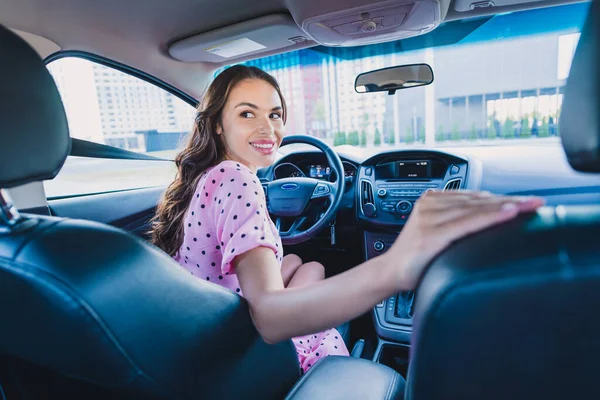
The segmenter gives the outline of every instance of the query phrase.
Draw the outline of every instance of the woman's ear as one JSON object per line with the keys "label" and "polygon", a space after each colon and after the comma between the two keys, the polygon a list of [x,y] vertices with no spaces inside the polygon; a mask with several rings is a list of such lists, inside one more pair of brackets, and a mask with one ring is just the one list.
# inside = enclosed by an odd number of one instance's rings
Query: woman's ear
{"label": "woman's ear", "polygon": [[223,131],[221,124],[222,123],[217,123],[216,127],[216,131],[217,135],[221,135]]}

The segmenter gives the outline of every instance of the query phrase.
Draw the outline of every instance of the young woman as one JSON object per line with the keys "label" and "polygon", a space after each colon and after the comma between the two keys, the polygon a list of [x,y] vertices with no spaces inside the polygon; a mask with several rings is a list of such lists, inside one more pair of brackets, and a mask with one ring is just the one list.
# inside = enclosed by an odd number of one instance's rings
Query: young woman
{"label": "young woman", "polygon": [[247,298],[255,327],[266,342],[273,343],[292,338],[296,346],[301,368],[305,372],[319,359],[328,355],[349,355],[340,334],[331,328],[362,314],[384,299],[400,291],[414,289],[423,270],[433,257],[458,238],[512,218],[522,211],[533,211],[544,203],[541,199],[494,196],[488,193],[460,192],[429,192],[420,198],[396,242],[386,253],[331,278],[325,280],[323,266],[314,262],[304,263],[296,254],[284,255],[279,233],[267,213],[264,192],[256,174],[258,168],[272,165],[283,137],[287,110],[283,96],[274,78],[256,67],[236,66],[223,71],[211,84],[199,107],[194,129],[185,148],[176,158],[178,174],[161,199],[153,225],[153,242],[198,278],[221,285]]}

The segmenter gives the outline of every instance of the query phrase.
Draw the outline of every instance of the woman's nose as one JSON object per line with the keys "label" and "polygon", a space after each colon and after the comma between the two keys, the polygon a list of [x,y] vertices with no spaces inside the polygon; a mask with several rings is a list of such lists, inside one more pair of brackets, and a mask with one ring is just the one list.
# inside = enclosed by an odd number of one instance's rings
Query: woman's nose
{"label": "woman's nose", "polygon": [[275,129],[273,124],[269,117],[266,118],[261,120],[259,128],[259,132],[262,134],[266,135],[270,135],[274,133]]}

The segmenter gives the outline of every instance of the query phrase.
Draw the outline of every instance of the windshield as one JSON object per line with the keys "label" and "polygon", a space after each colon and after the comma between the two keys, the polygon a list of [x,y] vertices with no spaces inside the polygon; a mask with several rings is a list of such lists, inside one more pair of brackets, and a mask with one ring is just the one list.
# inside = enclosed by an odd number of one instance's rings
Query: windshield
{"label": "windshield", "polygon": [[[437,147],[558,143],[560,133],[557,123],[561,108],[565,83],[589,4],[580,3],[446,23],[429,34],[396,42],[349,48],[316,47],[246,62],[269,72],[279,81],[289,108],[286,134],[304,134],[318,137],[333,145],[347,145],[370,148],[417,146]],[[434,82],[430,86],[400,90],[393,96],[386,93],[355,93],[354,81],[358,73],[403,64],[423,63],[429,64],[434,72]]]}

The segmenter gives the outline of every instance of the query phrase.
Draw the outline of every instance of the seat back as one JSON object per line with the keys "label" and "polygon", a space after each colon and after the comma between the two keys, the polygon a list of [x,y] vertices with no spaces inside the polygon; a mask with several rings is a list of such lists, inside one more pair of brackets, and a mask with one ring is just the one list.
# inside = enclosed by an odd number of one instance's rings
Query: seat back
{"label": "seat back", "polygon": [[[26,374],[20,378],[34,384],[55,383],[51,388],[71,394],[79,392],[79,398],[90,398],[90,393],[110,393],[110,397],[245,398],[282,399],[300,376],[296,352],[291,341],[267,345],[254,328],[245,300],[227,290],[192,277],[166,254],[141,240],[118,229],[92,222],[18,214],[6,192],[0,189],[0,313],[4,322],[0,331],[0,356],[8,369]],[[54,82],[37,54],[21,38],[0,26],[0,99],[6,107],[0,107],[0,188],[10,188],[28,182],[55,177],[68,154],[70,142],[64,111]],[[69,397],[56,392],[50,398]]]}
{"label": "seat back", "polygon": [[[515,220],[461,240],[438,258],[429,268],[419,286],[413,321],[412,358],[408,373],[407,398],[416,400],[427,399],[555,399],[600,398],[600,387],[597,379],[600,356],[600,320],[596,315],[600,307],[600,205],[544,207],[534,214],[521,216]],[[561,121],[561,132],[564,148],[573,167],[582,171],[600,171],[600,36],[600,1],[594,0],[574,58],[570,77],[567,83]]]}

